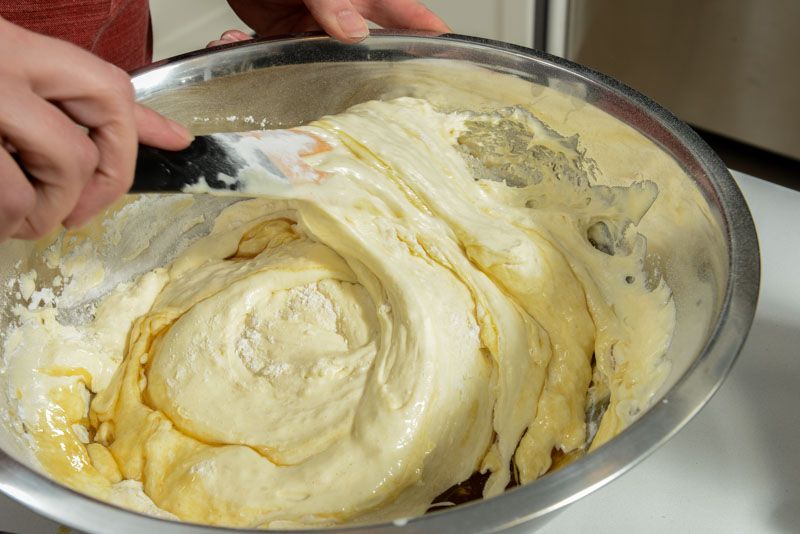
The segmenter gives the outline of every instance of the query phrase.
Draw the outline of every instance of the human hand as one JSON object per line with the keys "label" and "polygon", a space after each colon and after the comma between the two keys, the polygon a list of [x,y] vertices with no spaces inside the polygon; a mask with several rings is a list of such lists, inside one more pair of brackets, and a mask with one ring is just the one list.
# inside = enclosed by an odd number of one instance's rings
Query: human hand
{"label": "human hand", "polygon": [[[344,42],[357,42],[365,38],[369,33],[366,20],[388,28],[425,30],[444,33],[451,31],[446,24],[417,0],[229,0],[230,5],[240,18],[261,36],[267,36],[309,31],[322,29],[335,38]],[[240,40],[241,35],[234,36],[230,35],[225,39],[226,32],[221,40],[212,43],[223,44]]]}
{"label": "human hand", "polygon": [[[132,180],[137,150],[137,141],[160,148],[174,150],[186,148],[192,136],[182,127],[134,101],[134,93],[129,76],[122,70],[69,43],[30,32],[0,18],[0,50],[4,51],[0,65],[0,241],[9,238],[34,239],[44,235],[61,223],[68,227],[81,225],[128,190]],[[33,177],[29,181],[13,157],[19,159]]]}
{"label": "human hand", "polygon": [[253,38],[245,33],[239,30],[232,29],[226,31],[221,35],[219,39],[209,42],[206,46],[207,48],[231,43],[241,41],[250,40]]}

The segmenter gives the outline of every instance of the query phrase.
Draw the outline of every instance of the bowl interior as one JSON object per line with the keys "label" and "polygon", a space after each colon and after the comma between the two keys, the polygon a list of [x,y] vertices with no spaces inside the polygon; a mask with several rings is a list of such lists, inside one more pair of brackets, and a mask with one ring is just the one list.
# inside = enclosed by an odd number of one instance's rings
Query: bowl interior
{"label": "bowl interior", "polygon": [[[663,275],[673,292],[677,310],[677,328],[667,355],[673,366],[650,411],[618,438],[571,466],[498,498],[493,513],[470,512],[490,503],[478,503],[421,518],[431,528],[437,517],[455,513],[487,527],[542,515],[624,471],[679,429],[708,399],[732,363],[751,321],[757,287],[757,247],[749,215],[727,170],[691,130],[645,98],[594,72],[520,48],[476,39],[383,34],[356,46],[344,46],[322,37],[257,42],[179,58],[134,76],[135,89],[141,101],[201,133],[294,126],[367,100],[409,96],[424,97],[443,109],[490,110],[513,105],[524,107],[564,136],[578,136],[579,147],[598,165],[597,182],[613,185],[644,179],[655,181],[661,193],[638,230],[648,238],[647,270],[654,279]],[[180,248],[207,232],[214,215],[232,200],[208,197],[191,209],[180,209],[180,196],[148,201],[135,217],[114,228],[122,239],[97,251],[115,274],[95,289],[97,296],[174,256]],[[47,243],[11,242],[0,245],[0,332],[13,320],[12,307],[22,302],[11,288],[16,277],[32,270],[38,271],[37,285],[48,286],[56,273],[41,261]],[[11,458],[37,468],[10,410],[8,397],[3,393],[0,402],[4,432],[0,432],[0,446]],[[145,234],[150,246],[144,254],[120,254],[120,243],[134,250]],[[688,380],[698,373],[707,373],[703,380]],[[202,224],[184,224],[201,216]],[[753,266],[749,274],[741,272],[746,265]],[[128,199],[110,211],[123,209]]]}

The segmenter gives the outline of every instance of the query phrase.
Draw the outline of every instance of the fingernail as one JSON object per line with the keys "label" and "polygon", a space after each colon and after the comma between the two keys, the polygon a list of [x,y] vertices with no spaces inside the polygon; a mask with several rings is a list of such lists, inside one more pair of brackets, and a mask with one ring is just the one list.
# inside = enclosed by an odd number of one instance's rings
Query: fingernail
{"label": "fingernail", "polygon": [[188,141],[192,141],[195,137],[181,124],[171,120],[168,120],[168,123],[171,130],[182,138]]}
{"label": "fingernail", "polygon": [[222,34],[222,39],[228,41],[234,42],[239,41],[248,40],[251,38],[247,34],[239,30],[228,30]]}
{"label": "fingernail", "polygon": [[337,21],[344,34],[353,39],[363,40],[365,38],[369,35],[369,30],[363,18],[356,12],[350,9],[340,11],[337,15]]}
{"label": "fingernail", "polygon": [[64,220],[61,224],[67,231],[79,228],[85,225],[91,217],[86,215],[81,216],[77,217],[71,214]]}

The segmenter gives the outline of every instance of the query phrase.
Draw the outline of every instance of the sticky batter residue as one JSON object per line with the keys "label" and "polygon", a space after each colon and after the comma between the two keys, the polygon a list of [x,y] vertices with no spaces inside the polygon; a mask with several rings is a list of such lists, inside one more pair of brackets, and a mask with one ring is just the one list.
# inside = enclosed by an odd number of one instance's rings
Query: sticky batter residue
{"label": "sticky batter residue", "polygon": [[563,139],[527,113],[513,109],[489,115],[438,112],[423,100],[403,98],[386,102],[368,102],[299,129],[320,139],[324,148],[303,158],[324,180],[298,183],[269,197],[237,202],[220,213],[210,234],[194,242],[172,262],[118,287],[99,305],[91,322],[78,327],[61,323],[54,308],[19,309],[20,322],[4,343],[12,394],[41,464],[53,477],[77,489],[132,508],[194,522],[243,527],[293,527],[408,518],[424,513],[438,495],[477,472],[489,474],[483,496],[500,494],[510,482],[528,483],[551,469],[553,460],[575,457],[613,437],[643,411],[670,367],[663,357],[674,329],[675,309],[667,285],[644,275],[645,239],[635,228],[658,194],[654,183],[643,181],[619,188],[592,184],[592,163],[583,158],[574,139]]}

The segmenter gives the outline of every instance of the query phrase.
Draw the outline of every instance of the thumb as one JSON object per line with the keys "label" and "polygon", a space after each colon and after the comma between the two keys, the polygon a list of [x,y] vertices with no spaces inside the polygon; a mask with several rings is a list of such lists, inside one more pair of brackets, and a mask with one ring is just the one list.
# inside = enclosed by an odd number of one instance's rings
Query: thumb
{"label": "thumb", "polygon": [[313,17],[329,35],[343,42],[352,43],[360,41],[369,36],[369,30],[366,22],[353,5],[350,0],[303,0],[306,6]]}

